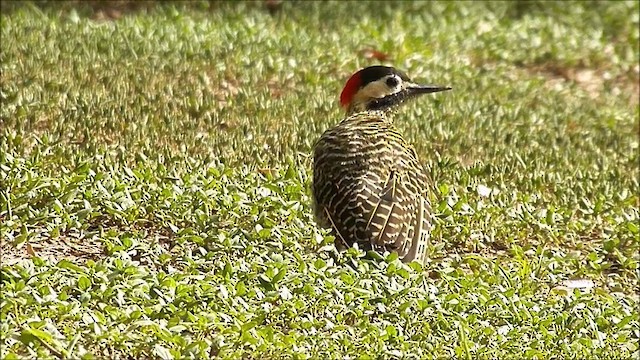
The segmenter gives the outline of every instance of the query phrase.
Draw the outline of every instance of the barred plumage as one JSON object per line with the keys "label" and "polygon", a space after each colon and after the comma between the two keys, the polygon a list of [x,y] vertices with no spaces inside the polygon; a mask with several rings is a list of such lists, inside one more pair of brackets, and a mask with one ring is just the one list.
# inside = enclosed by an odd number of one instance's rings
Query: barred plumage
{"label": "barred plumage", "polygon": [[317,222],[323,227],[332,228],[338,248],[343,249],[357,243],[365,250],[397,252],[403,261],[424,260],[429,237],[431,212],[428,197],[428,179],[425,170],[418,160],[414,149],[402,137],[392,123],[391,113],[394,108],[408,98],[418,94],[445,90],[449,88],[430,86],[426,87],[411,83],[406,75],[392,68],[379,66],[364,69],[353,75],[346,85],[341,98],[343,105],[348,107],[349,116],[333,128],[325,132],[317,142],[314,151],[314,173],[312,191]]}

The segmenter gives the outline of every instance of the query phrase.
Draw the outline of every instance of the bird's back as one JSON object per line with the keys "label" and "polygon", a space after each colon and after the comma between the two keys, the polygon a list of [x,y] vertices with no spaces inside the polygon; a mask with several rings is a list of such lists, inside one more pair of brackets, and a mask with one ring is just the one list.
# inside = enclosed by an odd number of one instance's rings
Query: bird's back
{"label": "bird's back", "polygon": [[423,167],[418,161],[414,149],[405,141],[384,112],[373,111],[354,114],[323,134],[317,143],[314,152],[314,164],[313,193],[316,218],[321,226],[332,228],[339,247],[348,247],[357,242],[361,248],[382,251],[395,251],[406,261],[424,257],[428,240],[430,224],[430,210],[427,194],[429,180]]}

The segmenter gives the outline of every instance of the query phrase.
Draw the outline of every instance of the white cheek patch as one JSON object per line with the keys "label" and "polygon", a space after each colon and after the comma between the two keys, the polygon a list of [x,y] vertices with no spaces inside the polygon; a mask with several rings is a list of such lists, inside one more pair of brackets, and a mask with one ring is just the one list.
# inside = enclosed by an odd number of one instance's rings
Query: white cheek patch
{"label": "white cheek patch", "polygon": [[353,101],[358,103],[367,101],[372,98],[376,99],[385,97],[386,96],[394,94],[402,90],[402,86],[397,86],[393,89],[389,89],[389,88],[386,84],[386,76],[385,78],[370,83],[358,91],[354,97]]}

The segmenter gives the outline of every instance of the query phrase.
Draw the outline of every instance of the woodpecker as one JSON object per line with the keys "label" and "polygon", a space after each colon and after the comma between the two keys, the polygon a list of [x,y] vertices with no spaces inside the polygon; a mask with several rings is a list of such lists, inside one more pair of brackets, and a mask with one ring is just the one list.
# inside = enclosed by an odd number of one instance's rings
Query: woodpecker
{"label": "woodpecker", "polygon": [[337,249],[343,250],[356,244],[365,251],[373,250],[380,253],[387,251],[397,253],[403,262],[418,261],[425,262],[431,224],[431,210],[428,195],[429,178],[413,147],[405,141],[393,123],[393,116],[400,104],[420,95],[450,90],[450,87],[416,84],[403,72],[388,66],[371,66],[358,71],[349,78],[340,94],[340,103],[346,109],[347,117],[335,126],[322,134],[314,147],[314,155],[312,191],[314,212],[318,225],[332,229]]}

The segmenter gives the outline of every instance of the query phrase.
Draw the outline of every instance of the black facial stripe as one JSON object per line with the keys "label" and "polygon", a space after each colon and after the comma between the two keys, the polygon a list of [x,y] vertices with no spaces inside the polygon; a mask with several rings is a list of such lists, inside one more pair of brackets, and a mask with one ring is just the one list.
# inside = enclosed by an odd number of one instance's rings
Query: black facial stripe
{"label": "black facial stripe", "polygon": [[361,84],[361,88],[372,82],[379,80],[384,77],[390,75],[396,75],[400,77],[404,81],[410,81],[409,77],[403,72],[394,68],[386,66],[373,66],[362,69],[360,74],[362,83]]}
{"label": "black facial stripe", "polygon": [[395,106],[411,98],[411,93],[405,89],[396,93],[371,101],[366,106],[367,110],[380,110]]}

